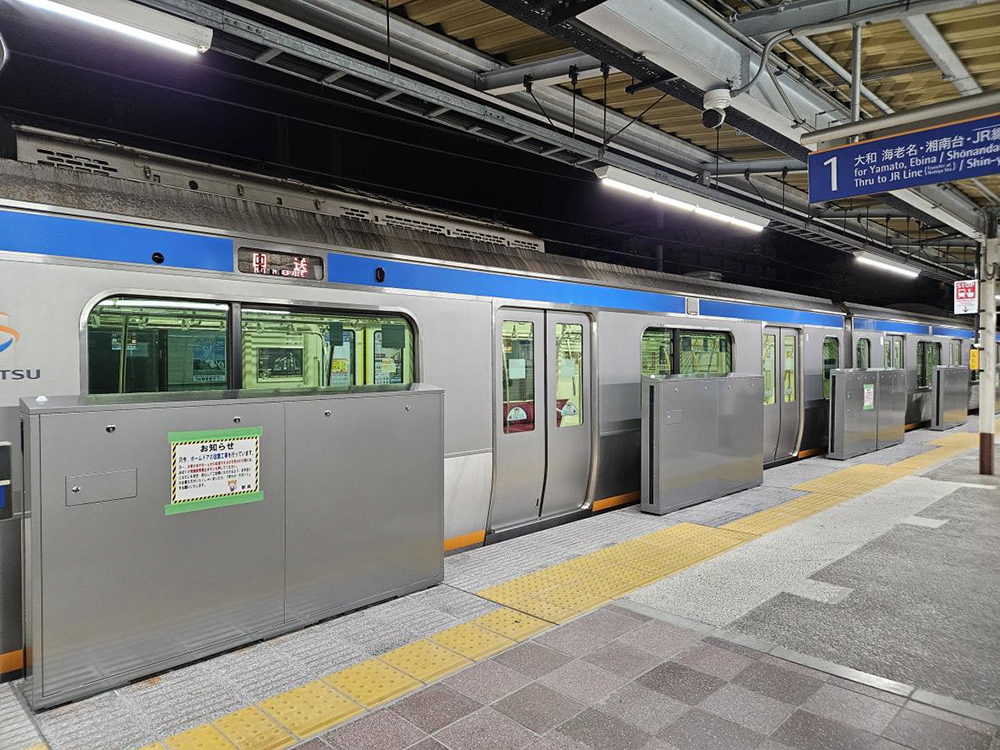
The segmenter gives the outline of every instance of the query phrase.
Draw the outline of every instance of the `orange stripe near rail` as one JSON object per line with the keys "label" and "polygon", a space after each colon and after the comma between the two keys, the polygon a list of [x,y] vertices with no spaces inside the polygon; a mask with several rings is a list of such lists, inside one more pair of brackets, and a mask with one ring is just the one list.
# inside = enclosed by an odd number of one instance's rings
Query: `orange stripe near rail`
{"label": "orange stripe near rail", "polygon": [[24,664],[23,652],[21,649],[0,654],[0,674],[12,672],[22,669]]}
{"label": "orange stripe near rail", "polygon": [[602,499],[594,502],[592,506],[593,511],[596,512],[639,501],[641,496],[639,491],[633,492]]}
{"label": "orange stripe near rail", "polygon": [[817,455],[824,452],[826,450],[822,448],[815,448],[803,450],[798,452],[797,457],[801,459]]}
{"label": "orange stripe near rail", "polygon": [[929,422],[914,422],[916,423],[905,424],[905,431],[910,431],[918,428],[924,425],[929,424]]}
{"label": "orange stripe near rail", "polygon": [[483,543],[485,539],[486,530],[481,530],[450,538],[444,541],[444,551],[447,552]]}

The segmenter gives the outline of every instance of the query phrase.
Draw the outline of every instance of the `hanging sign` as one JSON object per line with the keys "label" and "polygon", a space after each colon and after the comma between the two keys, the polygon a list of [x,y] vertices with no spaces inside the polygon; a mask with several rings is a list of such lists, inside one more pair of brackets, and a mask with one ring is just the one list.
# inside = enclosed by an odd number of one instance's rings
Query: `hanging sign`
{"label": "hanging sign", "polygon": [[954,314],[973,314],[978,312],[978,280],[962,280],[954,282]]}
{"label": "hanging sign", "polygon": [[250,427],[221,430],[203,431],[169,432],[168,437],[171,449],[171,487],[170,504],[165,507],[165,514],[169,515],[263,500],[263,494],[260,489],[259,462],[261,427]]}
{"label": "hanging sign", "polygon": [[984,117],[877,138],[811,153],[808,158],[809,201],[813,203],[968,178],[1000,173],[1000,112]]}

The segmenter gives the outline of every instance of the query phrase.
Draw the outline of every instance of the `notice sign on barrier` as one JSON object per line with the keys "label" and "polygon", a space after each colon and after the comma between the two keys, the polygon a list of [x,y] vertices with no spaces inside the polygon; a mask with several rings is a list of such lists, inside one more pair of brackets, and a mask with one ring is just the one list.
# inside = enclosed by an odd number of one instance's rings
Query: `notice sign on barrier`
{"label": "notice sign on barrier", "polygon": [[261,427],[221,430],[174,432],[168,434],[171,450],[171,491],[170,504],[165,507],[165,514],[169,515],[263,500],[259,478],[259,458]]}
{"label": "notice sign on barrier", "polygon": [[978,312],[978,280],[962,280],[954,282],[954,314],[973,314]]}
{"label": "notice sign on barrier", "polygon": [[812,203],[883,192],[923,185],[1000,173],[1000,113],[983,117],[859,142],[811,153],[808,158],[809,199]]}

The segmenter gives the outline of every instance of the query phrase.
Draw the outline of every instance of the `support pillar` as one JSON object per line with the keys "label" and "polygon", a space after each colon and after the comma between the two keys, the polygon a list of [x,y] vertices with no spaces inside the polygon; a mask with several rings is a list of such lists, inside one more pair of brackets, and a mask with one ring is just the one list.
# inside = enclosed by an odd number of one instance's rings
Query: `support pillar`
{"label": "support pillar", "polygon": [[980,332],[980,356],[981,372],[979,392],[980,449],[979,460],[980,475],[990,475],[994,473],[995,412],[997,347],[996,338],[996,301],[997,277],[1000,273],[1000,208],[988,208],[986,212],[986,237],[980,272],[981,327]]}

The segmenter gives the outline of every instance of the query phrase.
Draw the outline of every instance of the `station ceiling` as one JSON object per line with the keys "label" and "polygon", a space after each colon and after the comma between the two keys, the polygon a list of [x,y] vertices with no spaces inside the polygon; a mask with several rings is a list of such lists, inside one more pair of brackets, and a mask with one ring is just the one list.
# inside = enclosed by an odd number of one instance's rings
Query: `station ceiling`
{"label": "station ceiling", "polygon": [[[701,21],[691,66],[710,68],[724,49],[747,49],[746,76],[756,68],[766,35],[745,35],[738,29],[744,21],[776,8],[765,0],[141,0],[143,3],[213,28],[215,35],[207,62],[230,58],[242,65],[224,74],[242,80],[247,69],[276,89],[280,79],[318,99],[325,87],[331,102],[361,98],[374,110],[387,111],[399,122],[390,138],[419,141],[406,129],[407,117],[449,132],[462,131],[462,151],[471,140],[552,163],[553,173],[578,175],[557,192],[547,186],[538,192],[562,204],[564,227],[572,223],[571,206],[603,163],[717,197],[772,219],[765,244],[782,250],[771,255],[738,237],[731,243],[696,237],[686,244],[703,253],[713,246],[731,252],[734,258],[758,255],[743,266],[757,264],[762,278],[819,273],[807,294],[835,287],[852,260],[847,253],[868,249],[904,257],[939,283],[942,297],[951,289],[947,282],[972,273],[976,243],[941,216],[978,221],[977,208],[1000,202],[1000,176],[963,181],[917,195],[917,201],[885,194],[827,205],[809,205],[802,162],[784,174],[777,168],[745,176],[742,164],[795,163],[808,151],[797,143],[801,131],[774,125],[785,113],[774,89],[757,96],[772,106],[753,113],[735,112],[718,131],[702,126],[700,93],[709,87],[692,75],[674,75],[599,13],[678,12],[679,7]],[[862,79],[869,95],[861,99],[863,118],[1000,89],[1000,3],[979,0],[911,0],[905,6],[934,7],[863,25]],[[794,37],[776,46],[779,78],[807,100],[825,106],[827,123],[844,121],[851,86],[843,79],[853,63],[850,27]],[[482,75],[587,54],[611,66],[606,81],[596,64],[584,65],[575,92],[565,78],[492,92],[481,86]],[[661,241],[685,244],[684,222],[634,211],[627,200],[615,204],[621,218],[605,222],[622,236],[632,234],[637,254],[662,251]],[[120,105],[110,118],[179,142],[210,130],[198,126],[196,111],[173,123],[129,118],[129,107]],[[39,24],[18,0],[0,0],[0,31],[6,8],[12,17]],[[847,0],[792,0],[779,7],[852,7]],[[823,268],[811,257],[816,242],[846,260]],[[26,109],[69,110],[41,92]],[[464,195],[510,193],[510,183],[464,191]],[[904,10],[895,0],[850,0]],[[449,175],[448,182],[466,185],[465,175]],[[64,79],[67,102],[75,81]],[[782,252],[785,271],[772,270]],[[663,79],[648,73],[659,65]],[[586,232],[573,236],[586,245]]]}
{"label": "station ceiling", "polygon": [[[958,74],[939,65],[913,32],[899,19],[863,26],[862,83],[892,111],[899,112],[955,98],[965,93],[1000,89],[1000,3],[993,2],[924,15],[966,71]],[[574,47],[480,0],[389,0],[389,7],[417,23],[472,46],[511,65],[522,65],[573,53]],[[701,108],[669,96],[662,98],[660,89],[648,88],[631,94],[625,89],[637,80],[626,73],[612,72],[606,83],[597,71],[582,75],[577,91],[592,101],[603,104],[728,160],[745,161],[782,158],[787,154],[732,126],[724,125],[716,132],[701,125]],[[831,60],[848,72],[852,65],[852,31],[848,28],[808,37],[809,46],[794,38],[776,45],[776,54],[810,83],[849,107],[851,86],[830,64]],[[880,235],[887,227],[891,232],[930,245],[934,237],[954,237],[952,229],[922,222],[900,210],[898,218],[881,217],[870,220],[873,232]],[[952,184],[979,207],[1000,203],[1000,174],[976,180],[960,180]],[[762,0],[754,5],[738,0],[693,1],[709,12],[731,20],[766,6]],[[886,208],[877,198],[858,198],[824,207],[828,215],[844,209],[855,211],[867,207]],[[805,171],[792,172],[785,177],[787,185],[804,193],[808,184]],[[888,111],[862,96],[862,117],[876,117]],[[972,242],[966,249],[939,250],[961,258],[973,254]]]}

